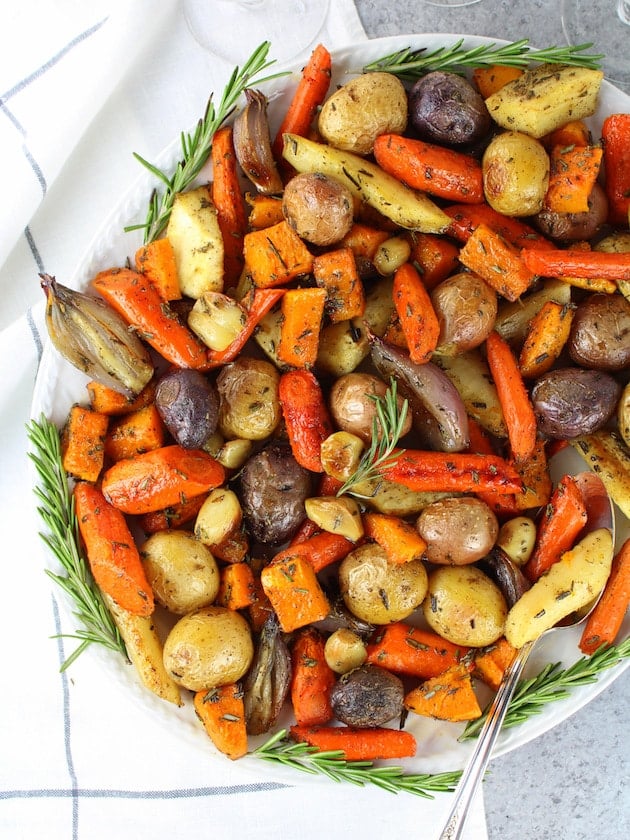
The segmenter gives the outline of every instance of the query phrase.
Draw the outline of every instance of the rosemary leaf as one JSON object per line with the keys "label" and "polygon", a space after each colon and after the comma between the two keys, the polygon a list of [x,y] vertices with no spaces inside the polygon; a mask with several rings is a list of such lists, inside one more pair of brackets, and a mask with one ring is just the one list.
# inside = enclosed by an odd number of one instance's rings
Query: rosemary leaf
{"label": "rosemary leaf", "polygon": [[462,49],[464,40],[460,39],[450,47],[441,47],[429,52],[424,48],[414,50],[407,48],[383,57],[363,66],[363,72],[385,71],[412,82],[428,72],[439,70],[458,72],[467,69],[498,65],[525,68],[532,62],[560,64],[598,69],[603,54],[589,54],[585,51],[594,45],[590,43],[572,46],[553,46],[542,49],[530,48],[528,39],[524,39],[505,45],[488,44],[469,49]]}
{"label": "rosemary leaf", "polygon": [[204,114],[191,134],[181,133],[182,159],[177,163],[172,174],[167,174],[135,152],[133,156],[164,185],[164,191],[160,194],[155,190],[150,199],[145,221],[126,226],[124,231],[144,230],[144,244],[154,240],[162,234],[169,220],[175,194],[190,187],[205,164],[211,151],[214,134],[233,112],[239,99],[247,88],[284,76],[288,72],[282,72],[266,76],[261,76],[276,60],[268,60],[270,43],[265,41],[255,50],[242,67],[234,69],[216,109],[211,94]]}
{"label": "rosemary leaf", "polygon": [[28,437],[34,449],[28,453],[34,464],[39,477],[39,484],[33,489],[39,504],[37,510],[47,530],[39,534],[63,570],[61,575],[46,568],[47,575],[73,600],[75,615],[83,626],[75,633],[64,637],[78,639],[81,643],[62,665],[63,671],[93,642],[126,656],[126,649],[111,615],[102,598],[100,591],[93,581],[85,558],[79,548],[80,542],[74,507],[74,502],[63,466],[59,433],[55,425],[42,414],[39,420],[32,420],[27,426]]}

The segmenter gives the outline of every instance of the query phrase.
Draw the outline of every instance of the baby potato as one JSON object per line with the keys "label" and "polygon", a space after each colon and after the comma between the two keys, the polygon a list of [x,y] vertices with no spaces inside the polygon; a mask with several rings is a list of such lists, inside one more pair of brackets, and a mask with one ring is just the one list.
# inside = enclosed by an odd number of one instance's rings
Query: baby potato
{"label": "baby potato", "polygon": [[339,181],[320,172],[310,173],[299,173],[289,180],[284,189],[282,203],[283,214],[290,227],[303,239],[315,245],[326,247],[338,242],[348,233],[353,222],[354,200],[349,189]]}
{"label": "baby potato", "polygon": [[251,633],[248,623],[238,612],[221,607],[208,606],[183,616],[174,626],[167,637],[164,646],[164,664],[167,671],[175,682],[193,692],[235,682],[243,677],[249,668],[253,659],[254,649]]}
{"label": "baby potato", "polygon": [[274,365],[267,361],[248,357],[240,357],[233,362],[225,366],[217,378],[216,385],[220,397],[219,414],[219,431],[228,439],[263,440],[271,436],[281,421],[281,410],[278,394],[279,374]]}
{"label": "baby potato", "polygon": [[324,657],[329,667],[338,674],[344,674],[357,668],[363,664],[367,657],[366,646],[361,637],[348,628],[339,628],[330,635],[326,641],[324,649]]}
{"label": "baby potato", "polygon": [[402,564],[396,564],[389,562],[383,549],[376,544],[364,544],[350,553],[340,564],[339,573],[340,590],[344,601],[349,610],[358,618],[374,624],[386,624],[407,618],[422,602],[427,590],[427,573],[421,560],[415,560]]}
{"label": "baby potato", "polygon": [[[338,428],[357,436],[367,443],[371,442],[373,421],[376,416],[375,396],[383,397],[388,389],[387,384],[376,376],[368,373],[352,372],[338,378],[331,389],[329,401],[332,417]],[[403,431],[403,435],[409,432],[411,428],[412,418],[408,412]],[[403,400],[400,396],[398,402],[399,411],[402,406]]]}
{"label": "baby potato", "polygon": [[214,558],[209,549],[188,531],[168,530],[153,533],[141,547],[140,552],[143,565],[157,601],[172,613],[182,615],[212,603],[216,597],[219,586],[219,572]]}
{"label": "baby potato", "polygon": [[432,563],[457,566],[473,563],[485,556],[494,545],[499,532],[499,526],[495,515],[486,503],[475,497],[463,497],[446,498],[436,501],[424,508],[417,520],[417,530],[427,543],[425,555]]}
{"label": "baby potato", "polygon": [[484,191],[487,202],[497,211],[508,216],[525,216],[537,214],[542,208],[549,181],[550,162],[547,152],[539,141],[528,135],[513,131],[506,131],[494,137],[485,150],[482,161]]}
{"label": "baby potato", "polygon": [[423,611],[426,621],[433,630],[450,642],[471,647],[482,647],[493,643],[503,634],[508,609],[504,596],[494,582],[475,566],[446,566],[433,570],[429,576],[427,595],[423,603]]}
{"label": "baby potato", "polygon": [[436,353],[444,355],[456,355],[479,346],[484,342],[493,327],[497,313],[497,294],[483,279],[473,272],[461,272],[450,277],[438,284],[431,292],[431,299],[440,327],[440,331]]}
{"label": "baby potato", "polygon": [[536,523],[528,516],[517,516],[508,520],[501,525],[496,543],[497,547],[501,548],[513,563],[521,567],[529,560],[534,548],[537,530]]}

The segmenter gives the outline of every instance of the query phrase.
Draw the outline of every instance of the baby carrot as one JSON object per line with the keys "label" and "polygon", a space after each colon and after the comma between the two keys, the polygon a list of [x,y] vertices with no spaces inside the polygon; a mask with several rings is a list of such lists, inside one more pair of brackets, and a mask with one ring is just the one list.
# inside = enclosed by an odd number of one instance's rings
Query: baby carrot
{"label": "baby carrot", "polygon": [[196,692],[193,699],[194,709],[206,732],[212,741],[219,750],[233,760],[243,757],[247,752],[247,736],[243,692],[238,684],[229,684]]}
{"label": "baby carrot", "polygon": [[513,466],[500,456],[471,453],[448,453],[435,451],[406,449],[400,454],[393,453],[394,463],[379,470],[384,478],[401,484],[415,491],[444,492],[452,491],[463,492],[474,492],[490,490],[506,493],[519,493],[522,488],[522,483]]}
{"label": "baby carrot", "polygon": [[330,700],[330,692],[336,681],[336,676],[325,660],[324,651],[325,643],[323,637],[315,628],[310,627],[301,629],[297,634],[291,650],[292,672],[290,688],[291,702],[296,720],[299,725],[310,726],[325,724],[333,718],[333,712]]}
{"label": "baby carrot", "polygon": [[439,675],[458,662],[468,652],[467,648],[449,642],[434,632],[409,625],[404,622],[395,622],[378,630],[367,645],[367,662],[393,672],[423,679],[431,678]]}
{"label": "baby carrot", "polygon": [[529,269],[538,275],[548,277],[578,277],[590,279],[602,278],[615,281],[623,280],[630,281],[630,252],[609,252],[575,249],[556,249],[545,251],[536,251],[524,249],[521,253],[521,259]]}
{"label": "baby carrot", "polygon": [[600,600],[586,622],[579,645],[581,650],[586,654],[591,654],[600,646],[606,644],[613,644],[621,626],[630,602],[630,537],[623,544],[614,559],[611,573]]}
{"label": "baby carrot", "polygon": [[377,727],[361,729],[346,727],[312,726],[291,726],[290,736],[297,742],[305,742],[321,751],[341,750],[346,760],[353,761],[405,758],[416,754],[416,740],[412,733],[401,730]]}
{"label": "baby carrot", "polygon": [[609,220],[611,224],[627,227],[630,208],[630,114],[624,113],[609,115],[604,121],[602,127],[602,140],[606,173],[605,188],[609,203]]}
{"label": "baby carrot", "polygon": [[243,247],[243,239],[247,229],[247,213],[239,181],[238,168],[233,142],[233,131],[231,126],[223,126],[214,134],[211,151],[211,157],[213,169],[212,200],[217,211],[217,219],[223,240],[224,248],[224,281],[226,286],[235,285],[240,277],[244,266]]}
{"label": "baby carrot", "polygon": [[296,369],[282,374],[279,385],[279,397],[293,455],[300,465],[314,472],[323,472],[320,453],[321,444],[332,432],[332,424],[320,386],[314,374],[304,369]]}
{"label": "baby carrot", "polygon": [[402,265],[395,273],[392,293],[395,307],[406,339],[410,357],[413,362],[421,364],[429,360],[438,343],[440,327],[430,296],[423,284],[419,274],[413,265],[409,262]]}

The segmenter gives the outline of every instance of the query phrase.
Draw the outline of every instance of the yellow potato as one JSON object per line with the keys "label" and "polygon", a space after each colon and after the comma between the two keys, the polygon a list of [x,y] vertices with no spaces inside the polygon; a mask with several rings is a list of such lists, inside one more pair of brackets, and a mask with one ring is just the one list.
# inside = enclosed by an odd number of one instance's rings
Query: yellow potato
{"label": "yellow potato", "polygon": [[492,208],[506,216],[527,216],[537,214],[543,207],[549,181],[550,163],[548,154],[540,142],[526,134],[514,131],[507,131],[494,137],[485,150],[482,161],[483,181],[485,198]]}

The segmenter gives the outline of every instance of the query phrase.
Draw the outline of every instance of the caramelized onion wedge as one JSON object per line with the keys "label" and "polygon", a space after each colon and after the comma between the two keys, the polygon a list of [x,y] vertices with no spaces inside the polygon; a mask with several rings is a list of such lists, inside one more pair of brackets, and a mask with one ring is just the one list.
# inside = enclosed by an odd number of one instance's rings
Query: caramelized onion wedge
{"label": "caramelized onion wedge", "polygon": [[266,621],[260,634],[254,659],[244,685],[244,700],[248,734],[257,735],[267,732],[274,724],[286,698],[289,688],[291,673],[290,656],[276,617],[272,614]]}
{"label": "caramelized onion wedge", "polygon": [[283,184],[272,153],[269,127],[267,117],[267,102],[265,96],[259,91],[247,89],[245,93],[247,104],[233,122],[233,139],[237,160],[246,175],[261,194],[273,194],[282,192]]}

